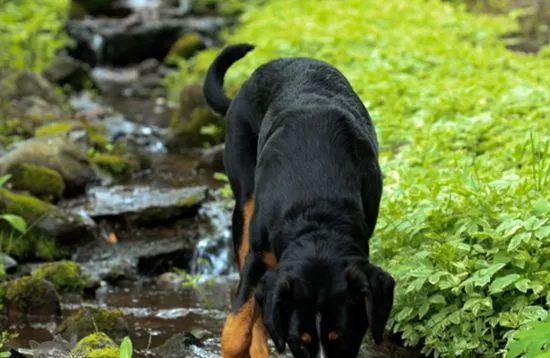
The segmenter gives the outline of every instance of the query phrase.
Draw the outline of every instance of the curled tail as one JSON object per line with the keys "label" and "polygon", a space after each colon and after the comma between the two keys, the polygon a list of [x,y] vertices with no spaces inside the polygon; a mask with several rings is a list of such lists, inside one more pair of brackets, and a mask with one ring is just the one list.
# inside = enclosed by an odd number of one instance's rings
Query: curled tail
{"label": "curled tail", "polygon": [[231,98],[228,97],[224,91],[223,87],[224,77],[226,72],[231,65],[243,57],[255,47],[250,44],[243,43],[241,44],[231,45],[223,49],[218,55],[208,69],[203,87],[203,93],[207,103],[214,111],[222,115],[225,115],[231,103]]}

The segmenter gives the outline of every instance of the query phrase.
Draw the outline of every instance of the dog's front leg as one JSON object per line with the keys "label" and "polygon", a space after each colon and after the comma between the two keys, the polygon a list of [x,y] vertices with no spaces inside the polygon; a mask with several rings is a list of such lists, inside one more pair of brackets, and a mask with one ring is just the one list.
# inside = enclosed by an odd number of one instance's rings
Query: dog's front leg
{"label": "dog's front leg", "polygon": [[[266,268],[262,255],[253,252],[249,252],[245,259],[236,299],[233,309],[226,319],[221,338],[221,352],[222,358],[247,358],[251,349],[253,327],[256,323],[258,314],[256,313],[255,304],[254,289],[265,272]],[[257,358],[263,358],[261,355]],[[256,356],[251,357],[256,358]]]}

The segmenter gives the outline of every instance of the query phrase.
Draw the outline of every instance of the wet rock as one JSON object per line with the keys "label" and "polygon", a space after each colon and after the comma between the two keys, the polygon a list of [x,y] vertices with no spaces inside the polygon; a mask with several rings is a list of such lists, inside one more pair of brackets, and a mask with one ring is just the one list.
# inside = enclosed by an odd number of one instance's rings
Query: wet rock
{"label": "wet rock", "polygon": [[164,131],[156,127],[141,125],[127,120],[121,115],[109,116],[104,121],[104,125],[109,142],[122,141],[132,148],[140,148],[145,151],[151,153],[161,153],[165,151],[165,148],[163,142]]}
{"label": "wet rock", "polygon": [[79,357],[93,357],[91,356],[108,358],[109,357],[118,358],[119,351],[118,347],[112,339],[102,332],[96,332],[98,333],[93,333],[81,339],[77,344],[71,351],[71,353]]}
{"label": "wet rock", "polygon": [[5,296],[3,301],[8,318],[11,321],[20,317],[37,316],[61,316],[61,310],[59,298],[54,286],[51,282],[42,279],[38,277],[29,276],[25,276],[8,282],[4,290]]}
{"label": "wet rock", "polygon": [[103,94],[107,96],[122,96],[126,94],[128,90],[139,78],[138,67],[118,68],[95,67],[92,72],[92,76]]}
{"label": "wet rock", "polygon": [[65,188],[65,183],[62,177],[57,171],[41,166],[25,163],[20,163],[11,166],[8,171],[12,176],[10,180],[10,183],[14,189],[25,190],[37,197],[47,201],[57,201],[61,198]]}
{"label": "wet rock", "polygon": [[10,274],[17,270],[18,265],[17,261],[8,255],[4,253],[0,252],[0,267],[3,267],[6,273]]}
{"label": "wet rock", "polygon": [[90,73],[91,70],[88,64],[77,60],[69,56],[62,55],[55,58],[47,68],[43,72],[44,77],[51,82],[60,86],[69,85],[73,91],[80,91],[86,88],[94,88],[95,85]]}
{"label": "wet rock", "polygon": [[77,209],[85,212],[93,218],[110,217],[119,217],[123,220],[140,223],[161,222],[172,219],[194,216],[206,198],[207,187],[196,187],[179,189],[142,187],[136,186],[116,186],[108,188],[95,188],[91,189],[85,203]]}
{"label": "wet rock", "polygon": [[192,334],[187,332],[182,332],[184,333],[179,333],[173,336],[160,346],[153,349],[153,352],[164,358],[179,358],[188,354],[192,353],[191,346],[202,346],[201,340],[196,337]]}
{"label": "wet rock", "polygon": [[77,43],[76,48],[70,50],[72,56],[93,66],[100,65],[108,65],[121,67],[133,64],[137,64],[149,58],[154,58],[161,61],[166,57],[172,45],[182,34],[190,32],[197,32],[206,37],[215,36],[226,22],[223,18],[211,17],[202,18],[188,17],[183,18],[175,17],[165,17],[153,19],[146,19],[135,16],[124,20],[103,18],[93,19],[69,20],[67,24],[68,33]]}
{"label": "wet rock", "polygon": [[49,237],[57,238],[59,242],[66,244],[70,243],[74,244],[88,241],[95,237],[96,226],[95,222],[82,213],[64,210],[29,195],[17,194],[5,189],[0,189],[0,213],[9,213],[22,216],[29,223],[33,223],[35,230]]}
{"label": "wet rock", "polygon": [[8,153],[0,158],[0,173],[6,173],[10,167],[17,164],[28,163],[49,168],[58,172],[62,175],[66,185],[64,195],[72,196],[82,193],[88,185],[96,181],[98,177],[87,155],[79,145],[63,136],[45,136],[38,138],[33,138],[19,143]]}
{"label": "wet rock", "polygon": [[152,58],[146,60],[139,64],[138,69],[138,74],[139,76],[143,76],[156,73],[159,69],[161,64],[157,59]]}
{"label": "wet rock", "polygon": [[52,283],[59,294],[67,294],[69,293],[82,294],[87,283],[81,272],[79,265],[77,263],[70,261],[62,261],[58,262],[47,263],[40,266],[32,272],[31,276],[46,280]]}
{"label": "wet rock", "polygon": [[37,342],[31,339],[29,341],[29,345],[33,353],[32,354],[33,358],[70,357],[70,349],[76,344],[76,340],[72,341],[67,341],[58,335],[55,335],[52,340],[43,342]]}
{"label": "wet rock", "polygon": [[196,232],[189,232],[184,236],[179,236],[164,238],[152,237],[141,240],[129,242],[120,242],[116,245],[103,244],[99,245],[93,243],[78,250],[73,259],[81,263],[83,272],[90,275],[94,278],[99,278],[114,284],[124,281],[135,281],[138,275],[157,275],[169,271],[175,267],[189,269],[193,254],[196,241],[198,237]]}
{"label": "wet rock", "polygon": [[172,272],[166,272],[158,277],[157,281],[160,287],[171,289],[176,289],[180,287],[183,281],[183,280],[182,276],[176,273]]}
{"label": "wet rock", "polygon": [[79,310],[64,320],[57,328],[55,333],[60,335],[64,338],[68,340],[76,338],[79,340],[95,332],[103,332],[108,336],[117,341],[121,340],[130,333],[129,327],[121,311],[114,309],[108,309],[87,307]]}
{"label": "wet rock", "polygon": [[222,143],[210,148],[204,150],[201,156],[197,165],[197,169],[205,169],[214,171],[219,172],[224,172],[224,164],[223,160],[225,145]]}
{"label": "wet rock", "polygon": [[14,100],[12,103],[12,108],[11,110],[13,117],[18,115],[24,118],[34,119],[36,122],[40,122],[44,120],[50,120],[60,118],[66,116],[66,113],[62,111],[58,105],[49,103],[45,100],[37,96],[27,96]]}
{"label": "wet rock", "polygon": [[15,81],[16,87],[15,94],[16,98],[20,99],[26,97],[38,97],[50,104],[57,105],[62,105],[62,98],[57,93],[55,87],[43,76],[41,74],[35,73],[29,70],[22,70],[17,76]]}

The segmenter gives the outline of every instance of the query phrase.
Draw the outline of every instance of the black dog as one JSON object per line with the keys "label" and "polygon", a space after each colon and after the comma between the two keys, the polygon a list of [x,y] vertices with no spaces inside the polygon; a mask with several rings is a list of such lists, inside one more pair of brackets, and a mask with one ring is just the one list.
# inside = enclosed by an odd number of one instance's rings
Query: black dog
{"label": "black dog", "polygon": [[[394,280],[389,274],[369,262],[369,239],[375,230],[382,190],[382,178],[378,162],[378,144],[375,130],[368,112],[343,75],[336,69],[325,62],[306,58],[277,59],[260,66],[242,86],[233,101],[223,92],[223,78],[229,67],[254,47],[246,43],[226,47],[213,62],[207,74],[204,86],[205,101],[217,112],[227,117],[224,164],[236,201],[233,217],[233,240],[241,274],[237,297],[232,312],[227,318],[222,336],[222,357],[263,357],[268,355],[262,319],[278,351],[283,352],[287,342],[295,357],[316,357],[321,342],[329,357],[355,357],[368,326],[376,343],[380,343],[393,303]],[[321,317],[319,331],[316,327],[317,314]],[[255,308],[255,295],[261,309]],[[261,291],[253,295],[259,284]]]}

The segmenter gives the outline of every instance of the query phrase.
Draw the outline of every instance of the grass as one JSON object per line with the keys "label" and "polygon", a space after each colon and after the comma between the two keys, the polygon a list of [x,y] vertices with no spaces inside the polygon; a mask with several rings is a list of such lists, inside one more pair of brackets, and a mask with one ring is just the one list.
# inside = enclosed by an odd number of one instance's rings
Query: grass
{"label": "grass", "polygon": [[[535,55],[507,51],[500,36],[518,28],[513,18],[505,16],[480,16],[467,13],[463,7],[437,1],[401,0],[374,1],[356,0],[298,2],[287,0],[271,0],[264,7],[250,10],[241,17],[241,25],[232,33],[225,33],[226,42],[253,42],[257,48],[229,70],[226,87],[232,94],[256,66],[279,56],[310,56],[330,62],[343,72],[364,101],[374,120],[381,144],[380,162],[385,176],[381,211],[375,235],[371,242],[372,259],[389,270],[397,279],[395,306],[388,328],[401,335],[407,345],[423,345],[423,353],[443,356],[493,356],[504,352],[506,344],[518,328],[549,316],[550,294],[550,206],[550,172],[548,119],[550,115],[550,76],[543,74],[550,65],[550,48]],[[177,78],[180,86],[200,80],[218,50],[213,48],[184,63]]]}

